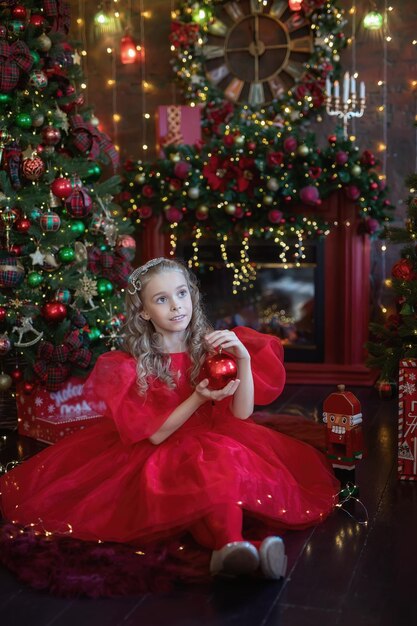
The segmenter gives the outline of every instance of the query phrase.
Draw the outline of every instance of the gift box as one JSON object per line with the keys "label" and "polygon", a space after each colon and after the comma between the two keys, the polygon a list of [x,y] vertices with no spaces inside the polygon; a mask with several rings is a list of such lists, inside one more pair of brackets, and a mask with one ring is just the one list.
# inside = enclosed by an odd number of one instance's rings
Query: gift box
{"label": "gift box", "polygon": [[201,143],[201,117],[199,108],[189,106],[165,105],[158,107],[156,118],[157,149],[162,152],[164,147],[171,145],[175,146],[180,145],[193,145]]}
{"label": "gift box", "polygon": [[417,388],[417,360],[410,359],[400,360],[399,379],[399,415],[398,438],[398,475],[401,480],[417,480]]}
{"label": "gift box", "polygon": [[22,435],[28,436],[47,443],[54,443],[69,434],[81,430],[103,418],[102,413],[105,407],[101,402],[93,403],[83,398],[83,385],[86,379],[71,377],[63,385],[59,391],[48,391],[44,388],[39,386],[34,388],[30,394],[24,393],[22,386],[18,386],[17,391],[18,432]]}

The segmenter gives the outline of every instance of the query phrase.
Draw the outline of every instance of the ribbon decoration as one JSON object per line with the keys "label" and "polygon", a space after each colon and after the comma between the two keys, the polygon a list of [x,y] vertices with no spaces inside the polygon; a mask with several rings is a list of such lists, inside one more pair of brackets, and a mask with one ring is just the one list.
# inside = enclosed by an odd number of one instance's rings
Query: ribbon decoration
{"label": "ribbon decoration", "polygon": [[98,247],[89,248],[88,255],[88,270],[92,272],[95,275],[102,276],[117,284],[120,288],[124,288],[127,284],[127,280],[133,269],[130,263],[116,250],[114,255],[107,251],[101,251]]}
{"label": "ribbon decoration", "polygon": [[92,353],[88,349],[84,347],[78,330],[74,330],[68,334],[63,343],[55,346],[51,342],[43,341],[38,348],[37,356],[37,360],[34,366],[34,372],[49,391],[57,391],[61,385],[70,375],[73,364],[84,369],[88,367],[92,357]]}
{"label": "ribbon decoration", "polygon": [[13,189],[18,190],[22,187],[19,175],[21,163],[22,151],[18,143],[14,140],[4,145],[3,152],[3,162],[0,161],[1,164],[4,169],[8,169]]}
{"label": "ribbon decoration", "polygon": [[184,143],[183,136],[181,130],[181,106],[173,105],[169,105],[166,110],[167,112],[167,123],[168,131],[166,135],[160,139],[161,146],[165,147],[169,145],[178,145]]}
{"label": "ribbon decoration", "polygon": [[21,73],[26,74],[30,71],[34,62],[27,45],[23,41],[18,40],[10,44],[4,39],[0,39],[0,92],[10,92],[16,87],[19,81]]}
{"label": "ribbon decoration", "polygon": [[70,117],[70,121],[73,137],[74,146],[82,153],[87,153],[91,159],[97,159],[102,151],[105,153],[109,159],[115,172],[118,169],[120,157],[109,137],[100,131],[90,123],[84,121],[81,115],[77,114]]}
{"label": "ribbon decoration", "polygon": [[43,6],[44,14],[49,18],[51,18],[53,31],[68,34],[70,27],[70,7],[68,2],[60,0],[43,0]]}

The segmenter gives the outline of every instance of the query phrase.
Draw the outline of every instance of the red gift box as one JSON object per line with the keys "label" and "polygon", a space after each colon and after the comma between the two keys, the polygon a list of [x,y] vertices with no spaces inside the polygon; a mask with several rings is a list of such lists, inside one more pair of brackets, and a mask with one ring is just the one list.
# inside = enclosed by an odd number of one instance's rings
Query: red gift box
{"label": "red gift box", "polygon": [[193,145],[201,143],[201,117],[199,107],[171,105],[158,106],[156,121],[157,149],[161,151],[165,147],[171,145]]}
{"label": "red gift box", "polygon": [[60,390],[52,392],[42,387],[36,387],[29,395],[23,392],[23,388],[19,386],[17,390],[17,400],[18,430],[19,434],[31,437],[47,443],[54,443],[69,434],[83,429],[90,424],[96,423],[98,419],[103,419],[101,411],[105,408],[103,404],[99,402],[93,404],[89,399],[88,403],[83,396],[83,385],[86,379],[72,377],[65,382]]}
{"label": "red gift box", "polygon": [[417,480],[417,435],[416,431],[417,427],[417,361],[412,359],[400,360],[399,379],[399,416],[398,439],[398,475],[401,480]]}

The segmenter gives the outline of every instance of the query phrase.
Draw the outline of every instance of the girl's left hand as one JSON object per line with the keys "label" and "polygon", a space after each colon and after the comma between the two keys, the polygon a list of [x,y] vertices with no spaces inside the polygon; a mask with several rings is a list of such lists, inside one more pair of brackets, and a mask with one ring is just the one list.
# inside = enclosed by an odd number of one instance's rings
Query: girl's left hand
{"label": "girl's left hand", "polygon": [[214,348],[220,348],[225,350],[235,356],[238,360],[245,359],[251,359],[248,351],[244,345],[233,331],[227,330],[218,330],[210,333],[205,337],[206,341]]}

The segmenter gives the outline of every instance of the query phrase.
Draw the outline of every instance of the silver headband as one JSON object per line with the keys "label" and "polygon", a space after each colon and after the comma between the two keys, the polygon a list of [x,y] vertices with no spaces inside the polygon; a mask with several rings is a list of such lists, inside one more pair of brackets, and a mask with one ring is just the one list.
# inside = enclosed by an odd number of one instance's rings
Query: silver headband
{"label": "silver headband", "polygon": [[140,280],[140,276],[142,276],[148,272],[151,268],[156,266],[167,260],[166,258],[162,257],[157,257],[159,258],[152,259],[143,265],[135,269],[129,277],[128,280],[128,284],[131,284],[133,287],[133,291],[131,291],[128,286],[127,290],[130,295],[134,295],[143,288]]}

